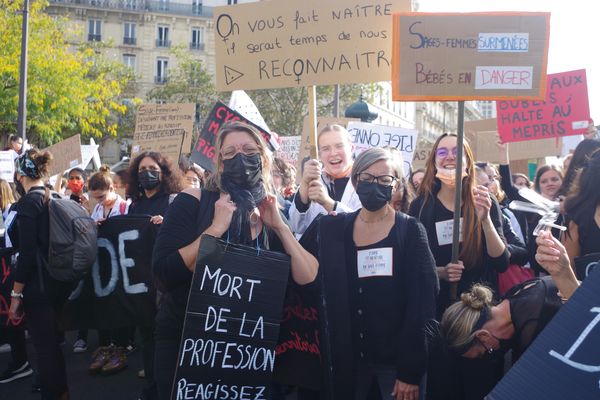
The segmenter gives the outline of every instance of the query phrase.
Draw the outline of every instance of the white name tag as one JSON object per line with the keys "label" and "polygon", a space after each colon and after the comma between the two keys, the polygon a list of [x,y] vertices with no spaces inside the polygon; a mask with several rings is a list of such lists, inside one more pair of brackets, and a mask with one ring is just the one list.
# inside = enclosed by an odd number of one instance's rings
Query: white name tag
{"label": "white name tag", "polygon": [[393,249],[389,247],[387,248],[380,248],[364,250],[359,250],[357,253],[357,272],[359,278],[365,278],[379,276],[393,276]]}
{"label": "white name tag", "polygon": [[[436,222],[436,231],[438,243],[439,246],[447,245],[452,243],[453,235],[453,220],[448,220],[444,221]],[[464,219],[460,218],[459,235],[459,241],[462,242],[463,234],[463,220]]]}

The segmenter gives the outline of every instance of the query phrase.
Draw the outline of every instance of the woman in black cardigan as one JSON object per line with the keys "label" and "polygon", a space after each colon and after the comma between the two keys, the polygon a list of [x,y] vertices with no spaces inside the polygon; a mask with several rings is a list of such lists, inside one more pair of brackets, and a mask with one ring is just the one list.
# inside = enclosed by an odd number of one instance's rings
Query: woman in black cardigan
{"label": "woman in black cardigan", "polygon": [[170,399],[172,385],[182,331],[187,300],[200,243],[203,235],[218,237],[227,237],[234,243],[253,245],[258,241],[266,248],[287,253],[291,258],[291,275],[296,283],[303,285],[313,282],[317,273],[317,260],[302,248],[281,216],[270,183],[270,158],[263,140],[254,128],[241,122],[233,122],[220,129],[216,144],[217,158],[215,172],[205,189],[187,189],[176,197],[168,210],[155,244],[153,259],[153,271],[163,291],[163,296],[156,319],[155,342],[155,378],[157,383],[159,399]]}
{"label": "woman in black cardigan", "polygon": [[324,304],[320,314],[322,339],[320,344],[325,374],[324,398],[366,400],[369,396],[369,388],[377,386],[377,398],[389,398],[390,392],[395,400],[416,400],[420,398],[420,384],[426,369],[425,323],[434,317],[436,292],[438,287],[434,259],[428,246],[426,232],[417,220],[395,211],[391,204],[393,191],[401,190],[402,162],[387,149],[373,148],[360,154],[353,164],[351,179],[362,205],[361,209],[353,213],[322,217],[307,230],[302,241],[313,254],[318,255]]}

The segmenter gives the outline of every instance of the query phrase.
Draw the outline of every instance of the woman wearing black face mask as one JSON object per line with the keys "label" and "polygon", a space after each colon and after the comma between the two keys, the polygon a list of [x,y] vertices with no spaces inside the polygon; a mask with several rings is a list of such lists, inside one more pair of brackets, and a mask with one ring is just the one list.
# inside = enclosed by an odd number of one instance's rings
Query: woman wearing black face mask
{"label": "woman wearing black face mask", "polygon": [[271,160],[260,134],[252,127],[240,122],[234,122],[221,128],[216,142],[217,156],[215,172],[202,189],[188,188],[176,197],[169,209],[156,241],[153,257],[153,271],[158,282],[162,285],[163,295],[156,319],[155,337],[156,341],[155,372],[159,399],[169,399],[171,392],[181,337],[187,300],[200,243],[204,235],[227,239],[231,242],[245,244],[287,253],[291,258],[291,276],[298,284],[305,285],[315,280],[317,268],[316,259],[303,249],[296,240],[277,207],[277,200],[270,183],[271,169]]}
{"label": "woman wearing black face mask", "polygon": [[[320,346],[325,359],[332,363],[323,367],[330,375],[324,380],[332,386],[325,389],[332,398],[364,400],[371,397],[368,389],[377,386],[377,398],[389,398],[390,392],[395,400],[418,400],[422,394],[419,387],[426,369],[427,358],[424,328],[427,321],[434,318],[437,281],[433,256],[429,248],[424,227],[414,218],[395,212],[390,203],[402,176],[402,162],[387,149],[373,148],[360,154],[354,162],[351,178],[363,208],[353,213],[322,217],[309,228],[301,240],[312,253],[317,255],[321,269],[325,305],[320,315],[321,321],[327,321]],[[310,241],[310,236],[319,239]]]}
{"label": "woman wearing black face mask", "polygon": [[174,168],[170,161],[157,152],[148,151],[140,154],[133,160],[129,168],[129,178],[127,195],[132,201],[128,214],[143,214],[150,215],[153,223],[157,224],[161,224],[171,200],[171,195],[178,193],[183,189],[182,184],[182,179],[178,168]]}

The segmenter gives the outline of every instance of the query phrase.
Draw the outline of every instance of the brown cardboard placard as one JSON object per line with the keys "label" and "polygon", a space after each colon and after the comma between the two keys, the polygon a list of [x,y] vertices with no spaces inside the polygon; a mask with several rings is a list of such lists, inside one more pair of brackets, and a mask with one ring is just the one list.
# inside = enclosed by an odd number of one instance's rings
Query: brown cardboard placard
{"label": "brown cardboard placard", "polygon": [[413,171],[420,168],[424,168],[427,159],[433,148],[434,143],[424,139],[419,139],[417,142],[416,150],[413,156],[412,165],[412,169]]}
{"label": "brown cardboard placard", "polygon": [[144,104],[139,106],[136,119],[136,124],[133,141],[131,158],[133,159],[138,153],[145,151],[156,151],[171,158],[172,162],[177,163],[181,153],[189,153],[191,148],[192,133],[195,114],[195,104],[191,103],[175,104]]}
{"label": "brown cardboard placard", "polygon": [[391,77],[392,23],[391,15],[395,12],[411,11],[411,0],[365,0],[358,5],[344,0],[304,0],[272,0],[214,8],[215,40],[217,66],[216,71],[217,90],[222,91],[259,89],[387,81]]}
{"label": "brown cardboard placard", "polygon": [[397,101],[467,100],[536,99],[543,100],[546,88],[546,70],[548,54],[550,13],[503,12],[499,13],[405,13],[393,14],[393,56],[392,75],[393,99]]}
{"label": "brown cardboard placard", "polygon": [[81,142],[80,134],[77,134],[53,145],[45,149],[53,154],[53,160],[50,165],[50,171],[49,175],[52,176],[61,173],[82,163]]}
{"label": "brown cardboard placard", "polygon": [[[496,144],[498,140],[497,119],[490,119],[465,122],[465,137],[469,142],[474,153],[476,160],[496,163],[500,161],[498,148]],[[531,141],[517,142],[509,144],[509,151],[510,161],[534,159],[550,156],[559,156],[561,151],[562,145],[561,141],[553,138]]]}

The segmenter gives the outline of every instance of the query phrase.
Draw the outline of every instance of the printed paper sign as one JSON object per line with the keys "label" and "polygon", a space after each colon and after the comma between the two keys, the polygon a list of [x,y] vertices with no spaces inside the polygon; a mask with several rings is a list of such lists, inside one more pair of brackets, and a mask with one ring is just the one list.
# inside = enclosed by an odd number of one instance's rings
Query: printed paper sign
{"label": "printed paper sign", "polygon": [[389,247],[387,248],[382,248],[363,250],[357,251],[357,273],[359,278],[363,278],[387,276],[393,276],[393,249]]}
{"label": "printed paper sign", "polygon": [[300,147],[301,141],[301,135],[295,136],[280,136],[280,146],[276,153],[278,157],[282,159],[291,165],[295,166],[297,165]]}
{"label": "printed paper sign", "polygon": [[12,183],[14,179],[15,166],[14,157],[14,151],[0,151],[0,178],[10,183]]}
{"label": "printed paper sign", "polygon": [[496,102],[497,112],[498,130],[504,142],[515,142],[584,134],[587,133],[588,124],[590,120],[586,74],[585,69],[547,75],[547,89],[545,101],[514,100],[510,101],[500,101]]}
{"label": "printed paper sign", "polygon": [[215,40],[217,66],[216,75],[217,89],[222,92],[238,89],[259,89],[386,81],[390,80],[391,50],[392,12],[410,11],[410,0],[366,0],[358,4],[351,4],[346,0],[304,0],[272,0],[214,8]]}
{"label": "printed paper sign", "polygon": [[545,93],[547,56],[549,32],[549,13],[404,13],[394,14],[392,72],[393,99],[397,101],[463,100],[532,99],[542,99]]}
{"label": "printed paper sign", "polygon": [[[442,221],[436,222],[436,231],[438,243],[439,246],[447,245],[452,244],[453,240],[453,220]],[[463,234],[463,220],[464,219],[460,218],[460,222],[459,233],[460,242],[462,242]]]}
{"label": "printed paper sign", "polygon": [[354,145],[354,154],[357,155],[369,148],[376,147],[393,147],[397,149],[402,153],[404,174],[409,175],[411,164],[413,160],[413,156],[415,152],[418,132],[412,129],[399,128],[361,122],[352,121],[348,123],[348,131],[350,132]]}

